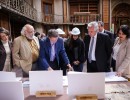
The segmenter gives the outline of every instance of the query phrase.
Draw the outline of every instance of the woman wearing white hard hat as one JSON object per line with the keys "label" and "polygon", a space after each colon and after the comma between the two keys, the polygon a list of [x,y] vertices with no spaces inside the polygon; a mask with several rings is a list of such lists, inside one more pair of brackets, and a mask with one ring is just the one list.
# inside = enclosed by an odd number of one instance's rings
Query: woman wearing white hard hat
{"label": "woman wearing white hard hat", "polygon": [[85,59],[84,60],[85,56],[84,58],[85,54],[85,50],[84,52],[85,48],[84,43],[82,39],[81,40],[79,34],[80,36],[80,30],[76,27],[72,29],[71,33],[71,37],[66,44],[67,44],[66,49],[66,51],[67,53],[72,66],[73,66],[74,71],[77,71],[82,72],[83,68],[83,64]]}

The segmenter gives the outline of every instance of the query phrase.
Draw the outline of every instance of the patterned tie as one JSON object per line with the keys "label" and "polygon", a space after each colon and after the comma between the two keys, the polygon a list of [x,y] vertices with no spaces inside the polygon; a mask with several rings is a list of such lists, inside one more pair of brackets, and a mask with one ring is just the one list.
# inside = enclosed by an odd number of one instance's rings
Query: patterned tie
{"label": "patterned tie", "polygon": [[55,43],[51,44],[51,50],[50,61],[54,61],[55,57],[55,44],[53,44]]}
{"label": "patterned tie", "polygon": [[89,47],[90,47],[88,55],[89,64],[90,63],[92,62],[92,53],[94,41],[94,37],[92,37],[92,39],[91,43]]}

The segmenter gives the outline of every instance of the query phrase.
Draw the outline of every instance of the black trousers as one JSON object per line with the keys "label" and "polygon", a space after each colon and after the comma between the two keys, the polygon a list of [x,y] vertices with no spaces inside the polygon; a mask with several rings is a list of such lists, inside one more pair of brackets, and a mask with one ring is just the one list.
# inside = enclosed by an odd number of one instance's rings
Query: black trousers
{"label": "black trousers", "polygon": [[87,62],[87,72],[98,72],[98,70],[97,66],[96,61],[92,61],[91,63]]}
{"label": "black trousers", "polygon": [[58,67],[58,63],[56,59],[53,60],[55,61],[50,61],[49,63],[50,67],[54,70],[60,70],[59,65]]}
{"label": "black trousers", "polygon": [[67,65],[63,62],[61,63],[59,64],[61,65],[59,65],[61,69],[63,72],[63,76],[66,76],[68,66],[67,68]]}
{"label": "black trousers", "polygon": [[116,59],[115,61],[112,57],[111,66],[113,69],[114,72],[116,70],[115,65],[116,67]]}

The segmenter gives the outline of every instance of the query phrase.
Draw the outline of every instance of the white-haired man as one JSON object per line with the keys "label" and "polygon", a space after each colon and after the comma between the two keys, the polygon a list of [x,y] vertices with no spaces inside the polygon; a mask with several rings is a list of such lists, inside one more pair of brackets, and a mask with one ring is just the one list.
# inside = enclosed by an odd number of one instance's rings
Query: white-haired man
{"label": "white-haired man", "polygon": [[110,70],[109,65],[109,61],[112,50],[112,46],[111,41],[108,35],[106,34],[105,34],[98,32],[98,23],[96,22],[90,22],[88,25],[88,35],[86,35],[84,39],[85,47],[85,53],[87,54],[85,54],[87,61],[87,72],[109,72]]}
{"label": "white-haired man", "polygon": [[28,77],[28,74],[30,70],[36,70],[37,68],[37,60],[39,56],[39,43],[38,38],[34,36],[34,29],[32,25],[28,24],[27,24],[22,28],[21,32],[21,36],[18,37],[14,39],[13,48],[13,57],[14,65],[17,66],[17,67],[22,69],[22,73],[23,77]]}

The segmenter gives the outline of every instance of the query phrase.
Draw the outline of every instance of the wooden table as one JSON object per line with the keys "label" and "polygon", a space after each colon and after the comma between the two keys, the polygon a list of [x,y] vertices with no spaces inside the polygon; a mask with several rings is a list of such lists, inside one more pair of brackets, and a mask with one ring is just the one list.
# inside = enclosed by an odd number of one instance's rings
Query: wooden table
{"label": "wooden table", "polygon": [[[41,97],[37,98],[34,96],[30,96],[29,89],[30,88],[25,87],[27,88],[23,88],[24,90],[24,94],[25,100],[69,100],[69,97],[66,91],[67,91],[67,87],[64,87],[64,93],[65,94],[54,97]],[[125,84],[130,87],[130,82],[129,81],[127,82],[110,82],[105,84]],[[24,78],[24,80],[25,80],[25,79]]]}

